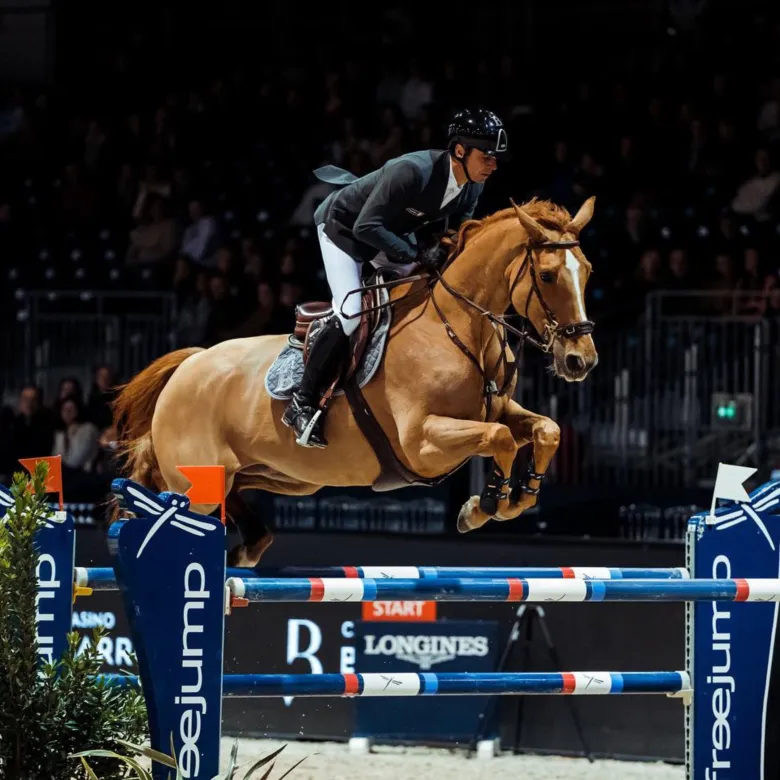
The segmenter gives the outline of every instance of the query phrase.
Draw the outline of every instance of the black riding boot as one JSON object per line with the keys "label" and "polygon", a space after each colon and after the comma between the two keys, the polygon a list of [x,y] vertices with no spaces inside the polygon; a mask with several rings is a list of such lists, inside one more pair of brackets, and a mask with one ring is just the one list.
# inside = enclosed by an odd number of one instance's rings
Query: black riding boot
{"label": "black riding boot", "polygon": [[323,434],[324,412],[318,408],[322,392],[328,387],[335,377],[339,364],[346,354],[350,339],[344,332],[340,320],[333,315],[315,338],[305,366],[304,373],[300,386],[293,396],[282,418],[282,422],[295,431],[297,443],[301,446],[327,448],[327,442]]}

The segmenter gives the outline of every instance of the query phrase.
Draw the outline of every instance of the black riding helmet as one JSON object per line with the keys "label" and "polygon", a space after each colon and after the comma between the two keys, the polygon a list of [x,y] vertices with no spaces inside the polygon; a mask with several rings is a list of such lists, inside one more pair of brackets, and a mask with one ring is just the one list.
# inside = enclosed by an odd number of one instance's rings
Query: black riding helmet
{"label": "black riding helmet", "polygon": [[508,148],[507,135],[502,122],[494,113],[485,109],[462,110],[454,115],[448,128],[448,147],[450,152],[454,157],[454,149],[456,144],[462,144],[466,149],[466,157],[471,149],[475,148],[485,153],[499,158],[507,156]]}

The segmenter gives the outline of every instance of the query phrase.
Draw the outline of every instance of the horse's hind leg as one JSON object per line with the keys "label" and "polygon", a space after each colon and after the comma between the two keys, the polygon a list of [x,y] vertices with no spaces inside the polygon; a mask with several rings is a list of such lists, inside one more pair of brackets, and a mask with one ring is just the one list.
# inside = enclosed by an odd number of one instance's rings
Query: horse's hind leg
{"label": "horse's hind leg", "polygon": [[229,551],[227,559],[228,566],[252,568],[256,566],[265,551],[269,548],[273,541],[273,534],[259,515],[253,511],[241,495],[241,488],[236,479],[236,483],[226,499],[226,515],[237,525],[241,538],[241,544],[237,545]]}
{"label": "horse's hind leg", "polygon": [[228,552],[228,565],[232,567],[253,568],[258,564],[262,556],[273,542],[273,533],[255,511],[253,511],[240,494],[244,490],[257,489],[283,495],[310,495],[320,489],[320,485],[301,482],[262,466],[257,466],[245,473],[236,474],[233,486],[226,500],[226,512],[238,527],[243,542]]}

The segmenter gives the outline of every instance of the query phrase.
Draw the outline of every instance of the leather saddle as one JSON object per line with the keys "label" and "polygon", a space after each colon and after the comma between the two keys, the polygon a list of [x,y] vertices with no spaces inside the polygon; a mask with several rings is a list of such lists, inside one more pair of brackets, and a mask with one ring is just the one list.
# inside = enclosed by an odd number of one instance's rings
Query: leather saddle
{"label": "leather saddle", "polygon": [[[333,387],[328,390],[330,394],[338,386],[338,382],[343,382],[356,373],[364,357],[366,349],[381,320],[381,289],[373,290],[364,290],[361,295],[361,313],[359,325],[350,338],[351,349],[348,365],[343,367]],[[288,340],[289,345],[303,351],[303,362],[307,362],[311,347],[320,329],[330,317],[335,316],[332,305],[326,302],[316,301],[299,304],[295,310],[295,328]]]}
{"label": "leather saddle", "polygon": [[[327,405],[336,389],[341,385],[359,428],[372,447],[380,463],[380,473],[372,486],[373,491],[382,492],[412,486],[430,487],[439,483],[450,474],[434,478],[425,478],[408,469],[397,457],[390,442],[367,402],[358,384],[357,372],[372,336],[381,322],[381,288],[363,290],[361,297],[362,312],[359,325],[350,340],[351,344],[350,357],[347,365],[343,367],[323,396],[322,404]],[[304,365],[308,358],[310,348],[327,319],[335,315],[331,303],[314,301],[300,304],[295,308],[295,329],[288,339],[290,346],[303,351]],[[383,281],[381,275],[376,275],[366,281],[368,288]]]}

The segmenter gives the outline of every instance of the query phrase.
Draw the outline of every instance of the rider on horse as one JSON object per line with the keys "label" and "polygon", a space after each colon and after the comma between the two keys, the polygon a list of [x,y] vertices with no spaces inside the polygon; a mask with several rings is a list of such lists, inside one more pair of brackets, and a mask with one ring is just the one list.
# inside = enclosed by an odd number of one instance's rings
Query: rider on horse
{"label": "rider on horse", "polygon": [[448,149],[412,152],[390,160],[380,169],[358,179],[344,170],[329,165],[314,172],[319,179],[338,186],[317,209],[314,216],[334,312],[313,342],[300,386],[286,408],[282,422],[294,430],[299,446],[324,448],[328,445],[323,433],[324,411],[318,408],[322,391],[330,385],[348,349],[350,335],[358,328],[361,305],[360,295],[347,293],[360,289],[362,263],[387,264],[402,275],[408,275],[416,265],[432,270],[443,260],[447,249],[437,241],[432,247],[418,248],[414,232],[432,222],[447,218],[447,227],[455,229],[472,217],[485,182],[497,166],[497,157],[507,151],[507,136],[500,119],[490,111],[479,109],[458,112],[453,118],[448,128]]}

